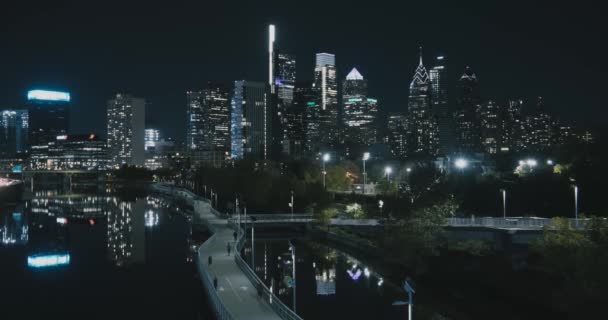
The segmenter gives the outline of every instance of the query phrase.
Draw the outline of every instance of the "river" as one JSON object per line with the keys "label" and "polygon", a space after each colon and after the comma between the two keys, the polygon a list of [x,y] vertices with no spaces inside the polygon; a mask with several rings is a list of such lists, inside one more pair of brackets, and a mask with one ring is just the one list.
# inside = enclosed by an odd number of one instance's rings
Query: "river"
{"label": "river", "polygon": [[166,200],[138,190],[113,190],[66,194],[56,190],[35,191],[31,200],[0,208],[0,312],[2,319],[80,319],[84,318],[105,319],[208,319],[210,313],[192,262],[195,244],[192,240],[190,218]]}

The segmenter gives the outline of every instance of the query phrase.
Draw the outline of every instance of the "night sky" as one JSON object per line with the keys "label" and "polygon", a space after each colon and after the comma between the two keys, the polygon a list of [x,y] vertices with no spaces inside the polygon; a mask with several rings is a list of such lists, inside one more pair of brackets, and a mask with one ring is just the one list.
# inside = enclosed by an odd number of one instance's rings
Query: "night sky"
{"label": "night sky", "polygon": [[435,55],[442,54],[448,58],[452,97],[456,80],[469,64],[480,80],[482,98],[501,102],[510,97],[521,97],[529,101],[542,94],[549,110],[554,110],[563,121],[584,126],[601,125],[608,115],[605,94],[607,67],[606,32],[603,13],[582,1],[570,2],[566,5],[546,2],[505,1],[501,6],[484,0],[483,4],[459,1],[335,1],[286,1],[280,2],[246,1],[202,1],[190,2],[168,1],[163,5],[144,2],[83,4],[88,1],[3,2],[0,18],[0,109],[14,108],[24,103],[27,89],[38,87],[69,90],[74,101],[71,132],[97,132],[105,135],[105,101],[118,91],[129,92],[147,99],[147,126],[160,128],[165,135],[183,141],[185,134],[185,90],[201,88],[207,80],[228,83],[240,79],[264,81],[267,77],[266,30],[268,23],[275,23],[278,30],[278,47],[297,55],[298,80],[312,79],[315,52],[336,53],[340,80],[355,65],[369,81],[371,96],[378,98],[383,111],[405,110],[407,106],[407,89],[418,61],[418,45],[423,44],[425,64],[430,69]]}

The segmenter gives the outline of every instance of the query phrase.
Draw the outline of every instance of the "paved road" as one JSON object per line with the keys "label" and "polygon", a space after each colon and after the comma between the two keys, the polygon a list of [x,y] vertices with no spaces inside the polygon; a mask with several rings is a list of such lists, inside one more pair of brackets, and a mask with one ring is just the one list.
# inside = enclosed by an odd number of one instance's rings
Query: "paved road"
{"label": "paved road", "polygon": [[[218,290],[220,298],[225,306],[235,319],[281,319],[268,304],[259,297],[255,288],[238,266],[234,259],[234,246],[233,230],[227,224],[227,220],[218,218],[206,210],[198,213],[200,217],[216,227],[216,235],[212,240],[208,247],[200,252],[200,258],[199,262],[205,270],[209,271],[211,278],[217,277],[218,283]],[[230,255],[227,254],[227,244],[229,243],[233,246]],[[210,254],[212,257],[212,263],[210,267],[208,264],[208,258]]]}

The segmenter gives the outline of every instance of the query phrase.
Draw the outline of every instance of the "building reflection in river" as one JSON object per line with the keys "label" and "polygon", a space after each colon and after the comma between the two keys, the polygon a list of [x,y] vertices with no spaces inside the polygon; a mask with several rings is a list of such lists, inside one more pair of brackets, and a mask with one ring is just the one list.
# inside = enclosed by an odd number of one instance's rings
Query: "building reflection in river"
{"label": "building reflection in river", "polygon": [[5,214],[3,218],[0,216],[0,239],[3,246],[19,245],[23,245],[27,244],[29,236],[29,230],[28,225],[25,214],[21,212],[14,212],[10,214]]}
{"label": "building reflection in river", "polygon": [[146,204],[146,199],[140,198],[133,202],[123,202],[113,197],[107,215],[107,241],[109,260],[114,261],[117,266],[126,266],[133,263],[145,261],[145,217],[144,213]]}

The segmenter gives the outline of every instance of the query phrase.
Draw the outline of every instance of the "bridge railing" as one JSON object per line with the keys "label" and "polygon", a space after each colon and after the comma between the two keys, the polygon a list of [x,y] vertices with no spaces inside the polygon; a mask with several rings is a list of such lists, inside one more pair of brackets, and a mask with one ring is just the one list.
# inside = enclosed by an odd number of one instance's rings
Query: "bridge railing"
{"label": "bridge railing", "polygon": [[230,223],[236,224],[240,221],[242,223],[253,223],[251,222],[260,223],[309,223],[314,221],[313,216],[309,214],[254,214],[250,215],[248,214],[247,216],[243,215],[235,217],[234,215],[228,219]]}
{"label": "bridge railing", "polygon": [[245,244],[245,240],[246,238],[244,230],[239,228],[238,224],[231,223],[233,227],[241,233],[240,237],[238,239],[235,250],[235,261],[239,267],[252,283],[264,300],[266,300],[274,311],[284,320],[303,320],[297,314],[283,303],[266,285],[257,275],[253,269],[244,261],[240,253]]}
{"label": "bridge railing", "polygon": [[[452,217],[447,219],[447,225],[455,227],[479,227],[504,228],[540,229],[550,225],[551,219],[547,218],[527,217],[510,217],[506,218],[496,217],[475,217],[473,216],[469,218],[459,217]],[[575,229],[584,229],[589,219],[570,219],[568,221],[571,227]]]}
{"label": "bridge railing", "polygon": [[204,266],[203,255],[200,253],[207,248],[211,243],[215,241],[216,237],[215,230],[210,223],[210,231],[214,233],[212,236],[199,247],[197,258],[198,260],[197,266],[201,279],[202,284],[208,294],[210,302],[217,319],[222,320],[231,320],[235,319],[226,307],[222,302],[216,289],[211,279],[211,276],[208,271]]}

